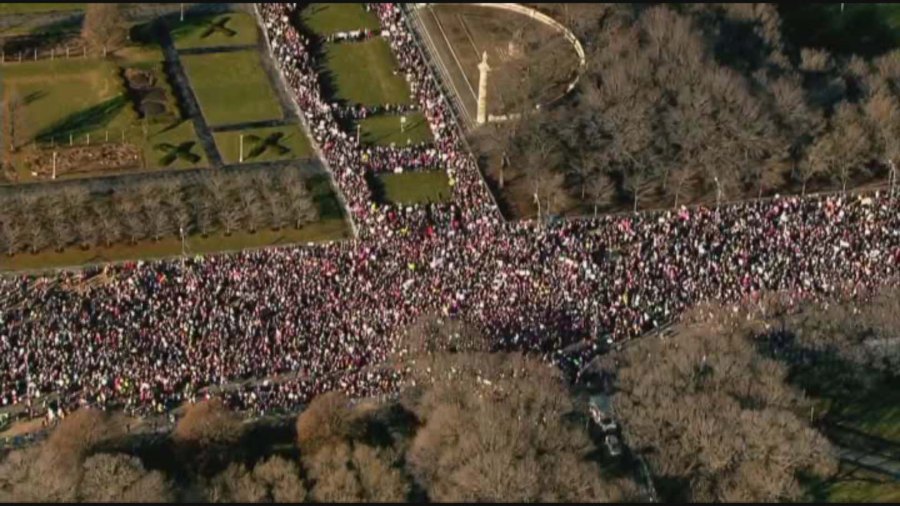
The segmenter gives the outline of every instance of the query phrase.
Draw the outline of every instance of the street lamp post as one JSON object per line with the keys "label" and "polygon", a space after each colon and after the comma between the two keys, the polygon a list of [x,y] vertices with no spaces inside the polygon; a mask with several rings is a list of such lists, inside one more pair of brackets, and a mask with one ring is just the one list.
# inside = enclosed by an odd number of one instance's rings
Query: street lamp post
{"label": "street lamp post", "polygon": [[243,163],[243,144],[244,134],[240,134],[239,141],[240,146],[239,147],[239,163]]}
{"label": "street lamp post", "polygon": [[57,171],[57,152],[55,151],[53,152],[52,167],[52,179],[54,180],[56,179]]}
{"label": "street lamp post", "polygon": [[717,203],[716,205],[717,209],[719,208],[721,199],[721,186],[719,178],[716,175],[714,178],[716,184],[717,190],[716,189],[717,195]]}
{"label": "street lamp post", "polygon": [[182,269],[184,269],[186,254],[185,235],[183,226],[180,226],[179,228],[181,240],[182,252]]}

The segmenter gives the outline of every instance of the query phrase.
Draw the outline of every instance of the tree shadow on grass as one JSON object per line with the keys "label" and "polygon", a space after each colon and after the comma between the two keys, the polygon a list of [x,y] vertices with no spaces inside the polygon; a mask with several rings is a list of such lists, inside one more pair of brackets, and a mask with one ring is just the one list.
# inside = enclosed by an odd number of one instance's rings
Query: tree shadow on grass
{"label": "tree shadow on grass", "polygon": [[128,98],[123,93],[105,101],[71,115],[40,131],[34,138],[39,142],[48,142],[56,138],[60,139],[69,135],[78,136],[98,129],[106,125],[122,111],[128,104]]}
{"label": "tree shadow on grass", "polygon": [[45,97],[48,93],[42,90],[38,90],[30,93],[23,97],[23,102],[26,106],[31,104]]}
{"label": "tree shadow on grass", "polygon": [[8,58],[20,51],[32,51],[36,48],[44,50],[61,43],[77,34],[80,28],[83,15],[78,14],[73,15],[49,24],[35,26],[25,35],[10,37],[6,38],[4,49]]}
{"label": "tree shadow on grass", "polygon": [[372,172],[367,172],[365,176],[366,182],[367,182],[372,193],[373,201],[382,204],[389,203],[386,193],[386,188],[384,182]]}
{"label": "tree shadow on grass", "polygon": [[866,57],[876,56],[897,47],[900,38],[895,29],[890,26],[886,9],[897,7],[874,4],[849,4],[842,13],[839,4],[782,3],[778,5],[785,37],[792,43],[797,54],[802,47],[814,47],[825,48],[832,52],[845,55],[856,54]]}
{"label": "tree shadow on grass", "polygon": [[169,16],[165,20],[170,27],[170,31],[173,41],[177,41],[183,38],[194,36],[199,34],[199,38],[205,39],[216,34],[221,34],[230,37],[236,36],[237,32],[226,27],[232,17],[225,17],[214,22],[212,21],[215,16],[187,17],[182,23],[178,14],[174,16]]}

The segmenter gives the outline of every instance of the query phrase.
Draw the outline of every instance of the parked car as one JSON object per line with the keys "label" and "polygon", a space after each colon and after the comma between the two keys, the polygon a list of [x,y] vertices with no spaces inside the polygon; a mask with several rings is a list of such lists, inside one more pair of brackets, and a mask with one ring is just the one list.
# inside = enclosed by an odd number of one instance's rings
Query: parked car
{"label": "parked car", "polygon": [[608,433],[613,432],[617,429],[617,425],[611,415],[608,398],[604,395],[594,395],[589,400],[589,411],[592,418],[598,425],[603,433]]}
{"label": "parked car", "polygon": [[604,439],[604,443],[611,457],[615,457],[621,455],[622,451],[621,443],[618,437],[614,434],[607,434]]}

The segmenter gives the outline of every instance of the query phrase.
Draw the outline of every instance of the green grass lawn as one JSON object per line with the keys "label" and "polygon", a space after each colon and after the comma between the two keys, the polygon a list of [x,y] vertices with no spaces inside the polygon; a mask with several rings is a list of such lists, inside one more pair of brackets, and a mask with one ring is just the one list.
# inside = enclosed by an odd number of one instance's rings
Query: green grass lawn
{"label": "green grass lawn", "polygon": [[886,384],[872,392],[854,398],[830,403],[829,417],[839,421],[843,424],[869,434],[900,443],[900,392],[897,385]]}
{"label": "green grass lawn", "polygon": [[407,172],[396,174],[379,174],[376,179],[380,192],[385,200],[399,204],[414,204],[432,202],[443,202],[449,200],[451,190],[446,172],[442,170],[419,172]]}
{"label": "green grass lawn", "polygon": [[[164,155],[155,147],[163,143],[178,145],[197,141],[192,123],[177,120],[164,123],[148,122],[145,136],[144,127],[125,92],[124,83],[119,76],[119,66],[111,61],[98,59],[78,60],[73,59],[4,65],[2,74],[3,99],[6,104],[13,92],[21,97],[24,103],[18,124],[17,144],[21,146],[34,140],[45,146],[49,144],[68,145],[70,133],[75,144],[85,144],[90,133],[92,143],[104,141],[108,133],[110,141],[120,141],[124,132],[125,141],[136,145],[142,151],[146,165],[141,169],[152,170],[202,167],[206,165],[205,154],[198,144],[190,150],[201,158],[195,163],[180,159],[170,163],[160,163],[159,158]],[[155,68],[161,76],[161,56],[136,47],[117,56],[121,65]],[[16,154],[12,158],[22,183],[33,179]],[[168,83],[160,82],[172,100],[169,105],[173,110],[176,106]],[[4,129],[8,132],[10,117],[4,113]],[[10,154],[6,142],[2,148],[6,157]],[[83,177],[97,174],[80,174],[76,177]]]}
{"label": "green grass lawn", "polygon": [[283,118],[283,112],[267,75],[261,65],[259,54],[254,50],[193,55],[182,55],[181,60],[206,120],[212,126],[218,126]]}
{"label": "green grass lawn", "polygon": [[240,135],[244,134],[244,162],[258,162],[305,158],[314,156],[312,148],[308,139],[298,125],[284,126],[214,133],[216,145],[224,161],[229,164],[238,163],[240,158]]}
{"label": "green grass lawn", "polygon": [[369,117],[359,122],[361,141],[366,144],[371,144],[385,146],[395,144],[402,147],[409,143],[416,144],[424,142],[433,142],[433,135],[423,113],[416,112],[405,115],[408,119],[401,133],[401,115],[392,115],[388,114]]}
{"label": "green grass lawn", "polygon": [[393,74],[397,66],[387,41],[380,38],[373,38],[362,42],[351,42],[326,44],[324,62],[325,68],[329,71],[334,98],[368,106],[388,104],[412,104],[409,87],[401,73]]}
{"label": "green grass lawn", "polygon": [[255,21],[249,14],[233,12],[223,14],[186,17],[184,22],[179,21],[179,17],[173,17],[169,23],[172,39],[177,49],[184,49],[206,47],[231,46],[251,45],[256,43],[258,39],[258,29]]}
{"label": "green grass lawn", "polygon": [[798,47],[821,47],[840,54],[858,54],[862,56],[872,56],[886,52],[900,45],[900,5],[884,3],[845,3],[843,13],[839,3],[822,4],[818,3],[783,3],[778,5],[782,20],[783,31],[787,39]]}
{"label": "green grass lawn", "polygon": [[86,3],[48,3],[26,2],[20,3],[0,3],[0,15],[23,14],[31,14],[58,11],[62,11],[81,10],[85,8]]}
{"label": "green grass lawn", "polygon": [[900,483],[886,476],[863,469],[849,463],[841,463],[838,474],[827,479],[801,480],[806,483],[807,496],[803,502],[834,503],[895,503],[900,502]]}
{"label": "green grass lawn", "polygon": [[118,69],[114,64],[100,60],[58,60],[53,62],[39,61],[5,66],[2,75],[4,86],[4,104],[16,93],[24,102],[24,116],[18,128],[22,139],[48,140],[55,136],[59,143],[71,133],[78,136],[107,127],[120,128],[134,120],[136,116],[128,107],[128,101],[117,75]]}
{"label": "green grass lawn", "polygon": [[380,27],[377,17],[372,13],[366,12],[362,3],[314,3],[303,9],[301,19],[303,24],[316,34],[323,35],[360,29],[367,29],[374,30]]}

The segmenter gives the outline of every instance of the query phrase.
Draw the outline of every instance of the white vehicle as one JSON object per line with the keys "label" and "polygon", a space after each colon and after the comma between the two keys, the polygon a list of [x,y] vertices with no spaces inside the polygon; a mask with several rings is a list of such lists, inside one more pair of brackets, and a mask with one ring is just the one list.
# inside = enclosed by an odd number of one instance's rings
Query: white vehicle
{"label": "white vehicle", "polygon": [[601,429],[603,433],[613,432],[617,429],[617,425],[610,415],[610,411],[608,397],[601,395],[595,395],[590,398],[589,403],[589,411],[592,418],[598,425]]}
{"label": "white vehicle", "polygon": [[604,439],[605,446],[609,452],[610,456],[615,457],[621,455],[622,451],[621,444],[618,437],[614,434],[607,434]]}

